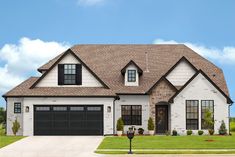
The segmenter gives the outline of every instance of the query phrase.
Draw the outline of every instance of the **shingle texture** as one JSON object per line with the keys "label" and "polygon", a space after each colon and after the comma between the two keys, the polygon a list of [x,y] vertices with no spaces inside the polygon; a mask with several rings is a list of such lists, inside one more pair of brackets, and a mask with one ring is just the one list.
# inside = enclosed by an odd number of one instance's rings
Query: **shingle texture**
{"label": "shingle texture", "polygon": [[[224,93],[228,95],[228,91],[222,70],[184,45],[133,45],[129,44],[127,45],[74,45],[71,49],[99,78],[106,84],[107,84],[110,89],[99,88],[69,87],[36,87],[30,90],[29,88],[36,80],[38,78],[30,78],[12,90],[5,94],[5,96],[20,95],[53,95],[64,96],[71,95],[75,96],[80,95],[114,95],[115,93],[142,94],[146,93],[174,64],[184,56],[198,69],[202,69],[217,85],[218,87],[222,89]],[[132,59],[143,71],[143,75],[140,75],[139,86],[135,87],[129,87],[124,85],[124,78],[121,72],[122,68],[131,61]],[[40,71],[49,69],[61,55],[59,55],[38,69]],[[148,58],[148,68],[149,72],[146,72],[147,67],[146,66],[146,51]]]}

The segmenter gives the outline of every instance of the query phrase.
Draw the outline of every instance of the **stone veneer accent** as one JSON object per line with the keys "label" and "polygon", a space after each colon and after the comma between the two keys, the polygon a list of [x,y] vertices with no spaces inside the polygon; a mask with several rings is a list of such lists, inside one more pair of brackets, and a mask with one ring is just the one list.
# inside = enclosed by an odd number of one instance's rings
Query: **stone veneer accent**
{"label": "stone veneer accent", "polygon": [[150,117],[152,117],[154,122],[155,122],[155,106],[158,102],[162,102],[163,101],[168,102],[168,100],[172,97],[175,92],[175,89],[169,85],[169,84],[164,78],[158,85],[153,88],[150,94]]}

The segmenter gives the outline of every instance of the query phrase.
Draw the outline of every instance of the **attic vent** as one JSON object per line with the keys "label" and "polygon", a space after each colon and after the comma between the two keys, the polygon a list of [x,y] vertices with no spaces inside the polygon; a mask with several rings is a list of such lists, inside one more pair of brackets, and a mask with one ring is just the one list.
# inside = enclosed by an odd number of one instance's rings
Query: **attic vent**
{"label": "attic vent", "polygon": [[145,72],[149,72],[148,61],[148,54],[149,53],[145,52],[145,56],[146,64],[146,68]]}

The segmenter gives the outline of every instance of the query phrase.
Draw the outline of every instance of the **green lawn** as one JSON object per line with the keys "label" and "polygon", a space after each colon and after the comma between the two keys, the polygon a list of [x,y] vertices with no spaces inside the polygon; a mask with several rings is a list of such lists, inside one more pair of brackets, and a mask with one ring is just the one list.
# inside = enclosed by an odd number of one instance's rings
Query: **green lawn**
{"label": "green lawn", "polygon": [[[219,154],[235,153],[235,133],[233,133],[233,136],[221,136],[217,135],[211,136],[138,136],[134,137],[132,144],[133,144],[132,150],[133,149],[137,150],[140,149],[175,149],[177,150],[175,151],[167,152],[169,151],[159,151],[161,150],[156,151],[152,150],[146,151],[135,151],[135,153],[140,154],[188,154],[186,153],[192,154],[201,153],[199,154],[221,153]],[[126,151],[122,151],[122,149],[128,149],[129,147],[129,140],[125,137],[118,137],[114,136],[116,137],[105,137],[104,139],[97,149],[96,153],[109,154],[121,154],[126,153]],[[214,149],[231,149],[231,150],[227,152],[219,151],[211,151]],[[194,151],[180,151],[180,149],[197,149]],[[200,151],[200,149],[213,149],[210,151]],[[114,150],[106,151],[102,151],[102,149],[112,149]],[[214,140],[209,142],[205,140]],[[179,151],[177,151],[178,148]]]}
{"label": "green lawn", "polygon": [[[235,135],[231,136],[220,136],[216,135],[214,136],[138,136],[134,137],[133,142],[133,149],[154,149],[165,148],[169,149],[169,148],[173,149],[178,148],[198,148],[231,148],[235,149]],[[98,149],[125,149],[129,147],[129,142],[126,137],[105,137],[105,138],[101,144],[99,145]],[[213,142],[209,142],[205,140],[214,140]]]}
{"label": "green lawn", "polygon": [[23,138],[23,136],[5,136],[5,129],[3,129],[1,123],[0,126],[0,148],[1,148],[12,143],[17,141]]}
{"label": "green lawn", "polygon": [[17,141],[25,137],[21,136],[0,136],[0,148],[1,148],[12,143]]}

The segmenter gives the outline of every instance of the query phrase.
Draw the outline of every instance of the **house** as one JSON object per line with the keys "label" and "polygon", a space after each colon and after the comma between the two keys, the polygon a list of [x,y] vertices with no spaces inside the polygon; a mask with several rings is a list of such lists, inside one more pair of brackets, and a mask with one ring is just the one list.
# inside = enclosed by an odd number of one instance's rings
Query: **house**
{"label": "house", "polygon": [[203,121],[206,109],[211,111],[215,122],[214,129],[216,134],[223,120],[229,129],[229,108],[232,103],[222,70],[215,65],[184,45],[179,44],[175,45],[76,45],[54,58],[38,69],[41,74],[41,77],[31,77],[3,95],[7,103],[7,134],[12,136],[12,123],[16,118],[21,126],[18,135],[30,136],[35,135],[107,135],[116,133],[116,123],[118,118],[122,117],[125,124],[125,131],[131,126],[140,127],[147,131],[147,124],[149,117],[153,118],[155,125],[155,134],[162,134],[168,131],[177,130],[179,134],[185,134],[187,130],[208,130]]}

